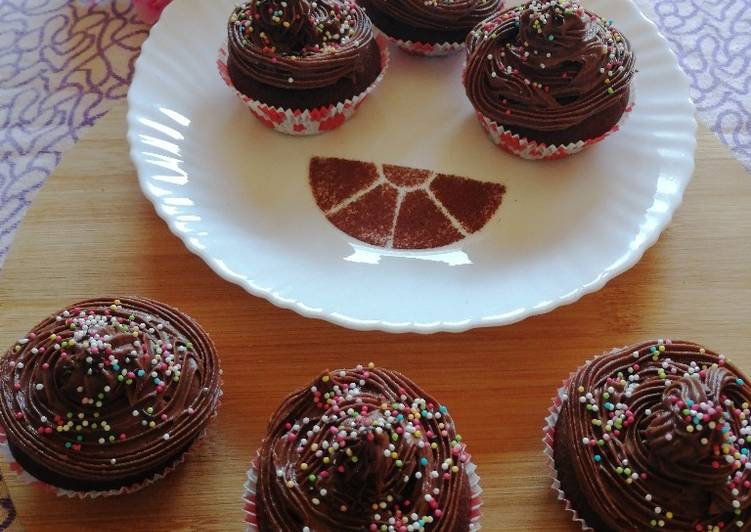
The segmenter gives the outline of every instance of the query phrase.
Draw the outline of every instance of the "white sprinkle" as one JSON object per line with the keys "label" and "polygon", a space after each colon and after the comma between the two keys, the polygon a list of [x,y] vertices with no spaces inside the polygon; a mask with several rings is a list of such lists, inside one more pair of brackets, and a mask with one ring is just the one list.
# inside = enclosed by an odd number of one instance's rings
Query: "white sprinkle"
{"label": "white sprinkle", "polygon": [[117,460],[114,458],[113,457],[110,461],[111,464],[113,465],[117,463]]}
{"label": "white sprinkle", "polygon": [[40,383],[38,385],[37,383],[35,387],[37,391],[40,391],[44,389],[44,385]]}
{"label": "white sprinkle", "polygon": [[165,433],[163,436],[163,439],[166,441],[170,439],[170,435],[169,433]]}

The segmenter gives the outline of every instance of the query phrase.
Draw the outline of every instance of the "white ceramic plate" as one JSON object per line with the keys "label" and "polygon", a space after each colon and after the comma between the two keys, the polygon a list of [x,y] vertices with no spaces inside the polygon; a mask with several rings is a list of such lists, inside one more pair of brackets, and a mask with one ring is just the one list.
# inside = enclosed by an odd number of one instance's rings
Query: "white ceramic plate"
{"label": "white ceramic plate", "polygon": [[[144,45],[129,94],[128,139],[143,191],[175,234],[222,277],[279,306],[352,328],[405,332],[463,331],[475,327],[509,324],[575,301],[635,264],[668,224],[693,173],[696,125],[687,81],[663,37],[629,0],[589,0],[583,5],[611,19],[630,38],[637,58],[636,106],[621,130],[591,149],[562,161],[527,162],[501,152],[485,137],[459,82],[463,55],[440,59],[410,57],[394,49],[388,75],[352,119],[337,130],[317,137],[294,138],[275,133],[258,122],[221,80],[214,65],[234,0],[179,0],[170,5]],[[484,230],[452,246],[429,251],[388,251],[359,243],[333,227],[320,212],[308,187],[308,161],[314,154],[405,165],[504,183],[508,190],[501,208]]]}

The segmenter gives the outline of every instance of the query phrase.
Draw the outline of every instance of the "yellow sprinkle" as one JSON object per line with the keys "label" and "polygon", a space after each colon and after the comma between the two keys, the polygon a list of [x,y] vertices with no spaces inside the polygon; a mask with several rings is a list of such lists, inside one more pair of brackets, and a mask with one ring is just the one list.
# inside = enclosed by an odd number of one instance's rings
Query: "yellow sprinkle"
{"label": "yellow sprinkle", "polygon": [[307,463],[301,463],[300,465],[300,469],[304,471],[308,469],[308,467]]}
{"label": "yellow sprinkle", "polygon": [[673,513],[671,512],[666,512],[666,518],[668,519],[672,519],[673,517]]}
{"label": "yellow sprinkle", "polygon": [[325,382],[329,382],[330,378],[328,375],[324,375],[322,378],[322,382],[327,383]]}

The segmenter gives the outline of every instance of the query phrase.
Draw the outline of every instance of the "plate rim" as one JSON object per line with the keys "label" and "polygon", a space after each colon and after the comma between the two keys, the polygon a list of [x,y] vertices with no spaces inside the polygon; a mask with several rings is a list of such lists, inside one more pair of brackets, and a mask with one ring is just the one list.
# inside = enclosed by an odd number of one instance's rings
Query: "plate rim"
{"label": "plate rim", "polygon": [[533,316],[538,316],[577,302],[585,296],[601,290],[608,282],[626,272],[640,262],[647,250],[654,246],[671,222],[675,213],[682,204],[686,188],[693,178],[696,167],[697,133],[698,125],[694,103],[690,95],[690,83],[667,39],[655,24],[633,0],[618,0],[630,4],[642,22],[648,24],[668,53],[671,69],[680,79],[681,89],[687,99],[679,98],[682,104],[688,104],[692,111],[690,117],[686,117],[690,125],[689,156],[687,163],[688,178],[680,181],[674,194],[675,200],[661,216],[650,233],[629,251],[627,260],[623,260],[615,267],[604,270],[594,279],[559,297],[547,300],[542,304],[530,305],[523,308],[521,312],[513,311],[501,315],[488,317],[473,317],[458,321],[445,320],[429,322],[408,321],[396,323],[381,319],[364,319],[345,315],[340,312],[311,307],[300,301],[283,298],[275,294],[273,289],[265,290],[258,287],[252,280],[234,276],[217,264],[217,258],[192,242],[193,238],[179,228],[174,218],[168,213],[149,189],[143,162],[140,158],[135,137],[136,119],[134,91],[130,90],[135,85],[145,57],[155,45],[152,37],[178,11],[180,2],[173,2],[167,6],[160,19],[152,28],[134,65],[134,76],[127,94],[126,136],[129,146],[129,156],[135,168],[141,191],[173,235],[177,236],[189,251],[203,260],[215,274],[226,281],[238,285],[251,295],[262,298],[280,308],[293,311],[306,318],[320,319],[351,330],[396,333],[432,334],[441,332],[460,333],[477,328],[512,325]]}

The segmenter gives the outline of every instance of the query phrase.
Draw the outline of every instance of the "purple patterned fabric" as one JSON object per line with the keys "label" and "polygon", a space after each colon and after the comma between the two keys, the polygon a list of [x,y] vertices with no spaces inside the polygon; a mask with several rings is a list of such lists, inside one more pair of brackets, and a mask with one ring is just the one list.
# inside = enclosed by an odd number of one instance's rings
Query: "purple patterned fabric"
{"label": "purple patterned fabric", "polygon": [[678,56],[681,66],[691,80],[691,95],[696,105],[699,116],[733,152],[749,172],[751,172],[751,2],[747,0],[636,0],[640,7],[659,27]]}
{"label": "purple patterned fabric", "polygon": [[15,231],[38,189],[60,161],[62,156],[98,118],[104,115],[114,101],[125,97],[133,72],[133,64],[149,28],[136,19],[129,0],[117,0],[93,2],[57,0],[0,0],[0,265],[5,256]]}
{"label": "purple patterned fabric", "polygon": [[[59,162],[63,152],[72,146],[89,126],[106,112],[114,101],[124,97],[133,72],[133,64],[148,28],[137,21],[129,0],[70,1],[62,0],[0,0],[0,266],[6,254],[14,233],[37,190]],[[637,0],[640,6],[669,39],[692,83],[692,93],[701,117],[733,151],[751,172],[751,13],[748,0]]]}

